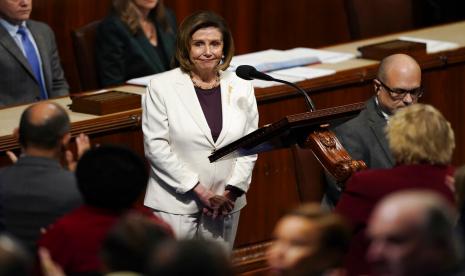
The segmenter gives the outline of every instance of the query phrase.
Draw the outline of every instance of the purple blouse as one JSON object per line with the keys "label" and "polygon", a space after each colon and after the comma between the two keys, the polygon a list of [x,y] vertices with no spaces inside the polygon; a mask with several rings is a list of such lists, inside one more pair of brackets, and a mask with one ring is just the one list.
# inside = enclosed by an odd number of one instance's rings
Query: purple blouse
{"label": "purple blouse", "polygon": [[222,115],[221,92],[221,86],[216,87],[211,89],[203,89],[195,87],[196,94],[202,108],[205,117],[208,124],[210,128],[212,137],[215,142],[218,138],[221,132],[222,128]]}

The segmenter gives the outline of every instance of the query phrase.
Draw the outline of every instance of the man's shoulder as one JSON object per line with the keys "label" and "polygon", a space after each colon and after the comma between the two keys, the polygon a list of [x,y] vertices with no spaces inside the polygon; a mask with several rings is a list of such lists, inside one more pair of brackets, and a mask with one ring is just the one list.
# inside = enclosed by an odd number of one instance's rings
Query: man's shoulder
{"label": "man's shoulder", "polygon": [[[0,177],[4,182],[8,182],[8,180],[17,181],[22,180],[34,182],[40,182],[40,180],[49,179],[54,179],[61,182],[65,185],[69,183],[75,184],[75,178],[73,173],[65,169],[55,160],[49,160],[47,158],[21,157],[17,163],[4,167],[0,171]],[[32,174],[34,177],[30,177]]]}
{"label": "man's shoulder", "polygon": [[337,126],[333,129],[338,136],[342,135],[353,134],[362,132],[363,134],[363,129],[368,129],[372,120],[373,116],[378,116],[374,107],[373,98],[370,98],[366,103],[365,108],[361,110],[359,114],[355,117]]}
{"label": "man's shoulder", "polygon": [[27,23],[26,23],[28,26],[29,27],[35,28],[33,29],[36,30],[43,32],[53,32],[50,26],[46,23],[41,21],[31,20],[27,20]]}

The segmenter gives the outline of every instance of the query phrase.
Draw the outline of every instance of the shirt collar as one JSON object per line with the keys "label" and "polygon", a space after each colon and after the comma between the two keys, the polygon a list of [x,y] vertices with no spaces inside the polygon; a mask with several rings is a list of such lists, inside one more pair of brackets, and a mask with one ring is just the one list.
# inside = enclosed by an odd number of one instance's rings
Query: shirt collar
{"label": "shirt collar", "polygon": [[20,25],[24,27],[27,28],[26,26],[26,22],[24,21],[19,25],[16,25],[12,24],[6,20],[2,18],[0,18],[0,23],[7,31],[13,37],[17,35],[17,31],[18,31]]}
{"label": "shirt collar", "polygon": [[387,120],[389,119],[389,115],[385,112],[383,110],[380,106],[379,103],[377,96],[375,96],[375,103],[382,116]]}

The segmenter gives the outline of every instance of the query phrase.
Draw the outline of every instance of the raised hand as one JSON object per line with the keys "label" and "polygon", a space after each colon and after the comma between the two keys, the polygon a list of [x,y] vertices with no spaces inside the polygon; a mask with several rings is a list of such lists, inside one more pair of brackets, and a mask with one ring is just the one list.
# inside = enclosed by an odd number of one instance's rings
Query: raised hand
{"label": "raised hand", "polygon": [[77,164],[78,161],[86,151],[90,149],[91,146],[90,141],[88,136],[83,133],[80,133],[75,139],[77,151],[77,154],[76,159],[73,154],[70,150],[66,150],[65,155],[66,167],[71,171],[75,171]]}

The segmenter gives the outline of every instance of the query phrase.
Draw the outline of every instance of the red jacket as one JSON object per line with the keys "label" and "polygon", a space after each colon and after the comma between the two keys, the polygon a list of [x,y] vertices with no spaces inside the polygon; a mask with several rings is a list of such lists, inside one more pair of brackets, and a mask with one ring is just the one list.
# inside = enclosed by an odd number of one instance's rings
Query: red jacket
{"label": "red jacket", "polygon": [[[100,258],[101,247],[104,239],[109,231],[116,223],[123,213],[119,212],[114,212],[104,209],[84,205],[74,211],[64,216],[51,225],[38,241],[38,247],[44,247],[48,249],[53,260],[64,270],[65,274],[70,275],[74,273],[89,272],[96,272],[101,271],[102,265]],[[156,223],[162,225],[172,235],[172,230],[168,225],[146,208],[136,207],[135,211],[142,213],[151,219]]]}
{"label": "red jacket", "polygon": [[397,191],[411,189],[425,189],[434,191],[443,196],[455,206],[455,201],[453,192],[450,187],[446,184],[446,176],[453,176],[453,169],[447,166],[431,165],[424,165],[403,165],[388,169],[367,170],[356,173],[350,178],[342,195],[336,207],[335,211],[346,218],[353,228],[353,234],[348,254],[346,255],[345,264],[348,271],[348,275],[353,275],[370,274],[370,270],[365,258],[368,246],[368,241],[365,235],[365,230],[372,211],[376,205],[384,196]]}

